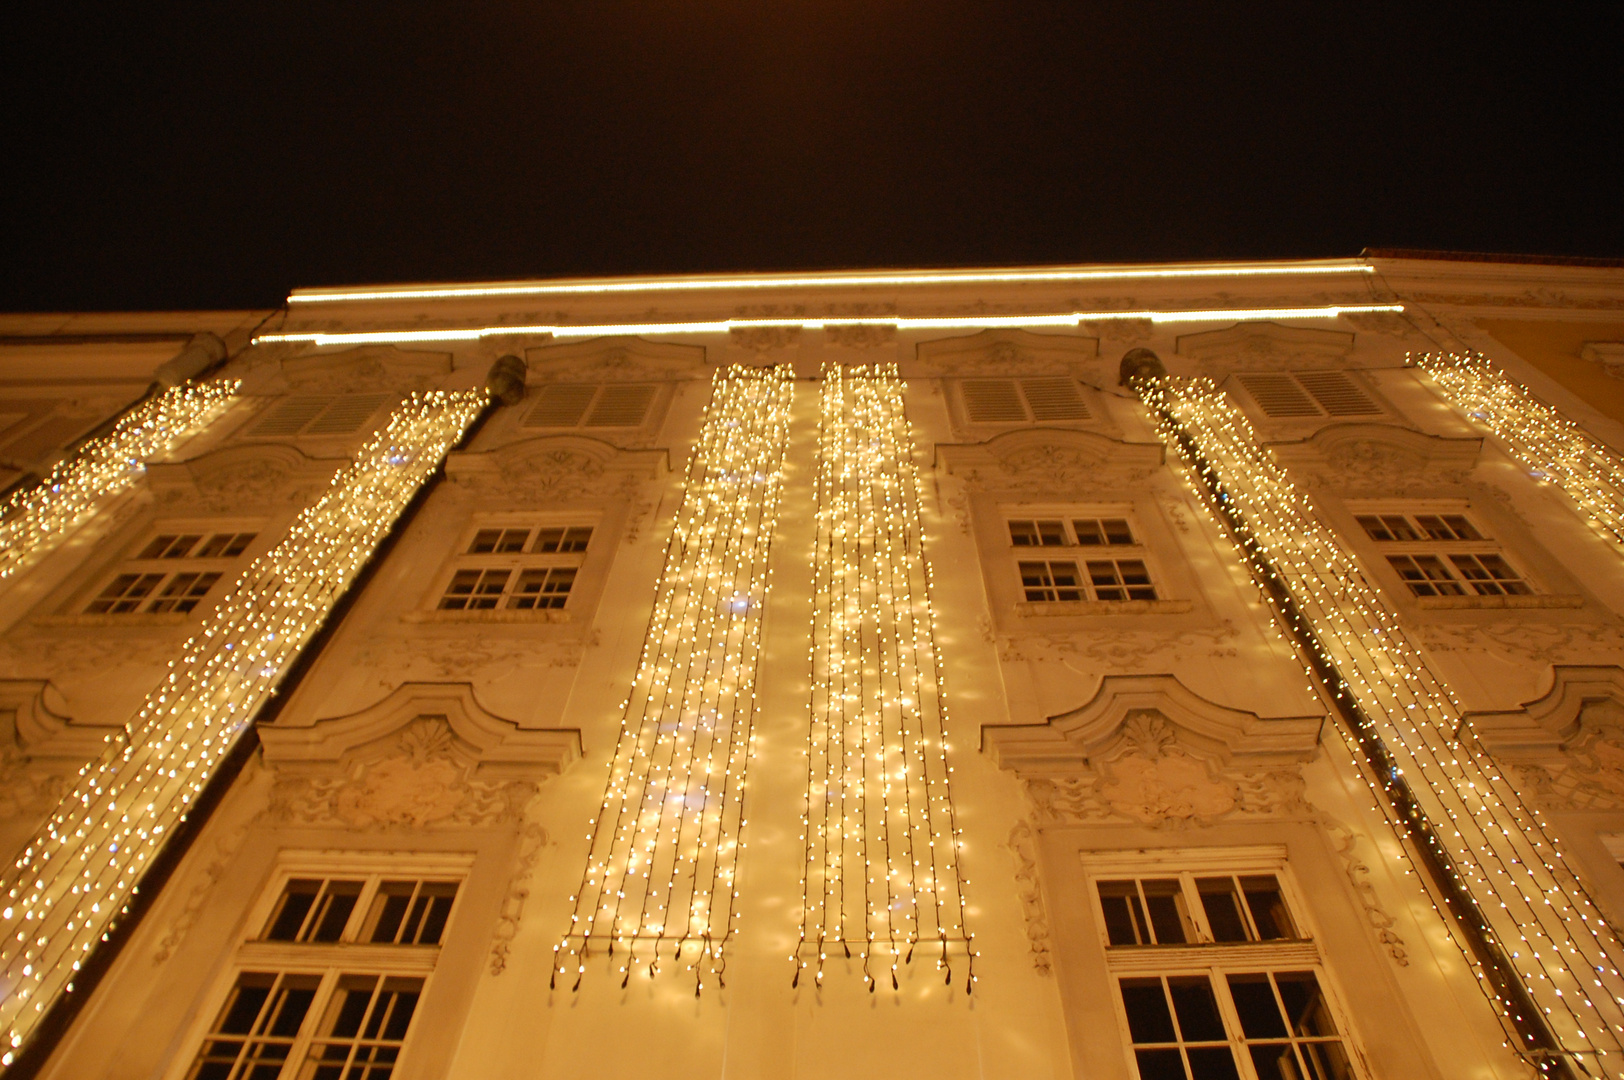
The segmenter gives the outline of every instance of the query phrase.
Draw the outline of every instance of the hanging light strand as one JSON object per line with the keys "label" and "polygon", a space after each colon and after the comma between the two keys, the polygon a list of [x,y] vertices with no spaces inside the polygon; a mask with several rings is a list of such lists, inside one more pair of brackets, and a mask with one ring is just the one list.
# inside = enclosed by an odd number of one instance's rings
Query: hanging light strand
{"label": "hanging light strand", "polygon": [[920,950],[951,985],[954,959],[964,955],[966,992],[975,980],[959,860],[961,839],[950,789],[946,697],[935,639],[931,570],[926,555],[913,436],[904,411],[904,385],[894,364],[847,367],[831,364],[823,370],[813,561],[814,593],[806,789],[803,811],[802,920],[793,985],[810,969],[814,985],[821,987],[828,959],[857,960],[871,993],[884,976],[898,990],[900,969]]}
{"label": "hanging light strand", "polygon": [[71,988],[75,972],[127,908],[148,866],[203,791],[210,777],[410,501],[490,400],[485,390],[412,394],[339,472],[324,495],[300,514],[281,543],[251,564],[210,613],[133,720],[80,773],[42,829],[0,878],[0,1039],[6,1044],[0,1065],[8,1066],[53,1001]]}
{"label": "hanging light strand", "polygon": [[763,616],[771,585],[768,562],[776,523],[794,375],[788,366],[762,369],[736,365],[718,372],[689,466],[642,653],[622,714],[621,728],[599,812],[590,823],[590,850],[567,933],[554,949],[553,986],[573,969],[576,988],[595,949],[617,968],[624,986],[640,968],[652,978],[665,958],[694,972],[696,995],[708,974],[724,979],[725,945],[737,926],[736,869],[743,841],[746,770],[753,745],[755,689]]}
{"label": "hanging light strand", "polygon": [[131,488],[144,475],[146,462],[170,452],[208,426],[230,406],[241,380],[218,380],[198,384],[185,382],[139,404],[119,420],[110,433],[90,440],[56,466],[41,482],[13,493],[0,510],[0,582],[10,578],[49,555],[104,504]]}
{"label": "hanging light strand", "polygon": [[[1136,384],[1161,421],[1162,433],[1205,481],[1200,489],[1231,528],[1258,576],[1278,589],[1269,596],[1281,617],[1313,651],[1304,661],[1348,709],[1353,737],[1382,776],[1384,792],[1408,820],[1405,838],[1417,845],[1467,907],[1455,913],[1493,944],[1517,983],[1485,987],[1525,1034],[1520,1050],[1555,1076],[1574,1068],[1587,1075],[1624,1076],[1624,980],[1619,975],[1621,947],[1538,813],[1519,794],[1480,744],[1447,685],[1435,674],[1382,595],[1255,435],[1247,419],[1211,380],[1161,378]],[[1547,1047],[1532,1031],[1541,1025],[1551,1036]],[[1474,964],[1481,979],[1494,973]]]}
{"label": "hanging light strand", "polygon": [[1582,515],[1615,541],[1624,544],[1624,455],[1599,441],[1521,384],[1512,380],[1481,354],[1428,353],[1408,355],[1406,359],[1428,373],[1447,401],[1497,436],[1514,458],[1524,465],[1533,479],[1557,486],[1574,501]]}

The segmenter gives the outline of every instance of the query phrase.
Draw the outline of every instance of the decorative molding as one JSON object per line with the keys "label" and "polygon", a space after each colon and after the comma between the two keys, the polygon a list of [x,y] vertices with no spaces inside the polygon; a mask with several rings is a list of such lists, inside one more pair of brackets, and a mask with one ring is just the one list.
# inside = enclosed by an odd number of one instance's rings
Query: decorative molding
{"label": "decorative molding", "polygon": [[1448,438],[1428,435],[1389,424],[1371,423],[1337,423],[1320,429],[1313,436],[1299,441],[1271,444],[1269,448],[1282,465],[1341,492],[1373,496],[1386,496],[1419,488],[1458,487],[1466,483],[1481,454],[1481,438]]}
{"label": "decorative molding", "polygon": [[1394,929],[1397,921],[1383,906],[1370,880],[1371,868],[1359,857],[1356,849],[1359,835],[1344,825],[1325,815],[1320,821],[1342,863],[1346,875],[1369,925],[1396,966],[1407,967],[1409,963],[1404,941]]}
{"label": "decorative molding", "polygon": [[1160,443],[1127,443],[1095,432],[1024,427],[976,444],[937,444],[938,463],[960,478],[969,490],[1040,494],[1056,499],[1116,495],[1142,488],[1146,479],[1165,461],[1165,447]]}
{"label": "decorative molding", "polygon": [[1624,630],[1614,625],[1597,623],[1559,624],[1524,620],[1507,622],[1460,624],[1421,624],[1417,626],[1426,649],[1438,652],[1473,650],[1499,652],[1515,659],[1560,665],[1610,659],[1624,654]]}
{"label": "decorative molding", "polygon": [[[369,641],[359,652],[355,666],[370,668],[391,687],[406,679],[425,681],[473,680],[482,683],[494,682],[525,668],[535,669],[573,667],[580,663],[586,643],[578,639],[564,641],[536,639],[532,636],[497,636],[489,632],[459,633],[451,637],[414,634],[409,637],[398,632]],[[544,620],[537,620],[543,626],[550,625]]]}
{"label": "decorative molding", "polygon": [[1005,637],[998,643],[1000,659],[1007,661],[1044,661],[1061,663],[1082,674],[1128,673],[1128,669],[1165,665],[1193,657],[1214,658],[1233,658],[1239,653],[1232,641],[1239,636],[1232,620],[1223,620],[1217,624],[1184,630],[1166,630],[1091,631],[1065,634],[1034,634]]}
{"label": "decorative molding", "polygon": [[522,440],[491,451],[451,453],[445,462],[446,475],[455,485],[489,499],[537,506],[569,501],[616,498],[629,499],[638,495],[644,481],[662,476],[669,466],[664,450],[621,450],[595,439],[573,435],[554,435]]}
{"label": "decorative molding", "polygon": [[792,347],[799,343],[801,326],[752,326],[750,327],[732,327],[729,331],[730,342],[734,345],[760,354]]}
{"label": "decorative molding", "polygon": [[1516,710],[1467,714],[1471,732],[1501,761],[1521,774],[1523,786],[1548,808],[1562,810],[1624,810],[1624,667],[1613,665],[1555,665],[1550,690]]}
{"label": "decorative molding", "polygon": [[1040,976],[1051,975],[1052,931],[1043,896],[1038,847],[1038,830],[1032,821],[1022,821],[1013,828],[1005,844],[1014,859],[1017,896],[1021,904],[1033,967]]}
{"label": "decorative molding", "polygon": [[528,348],[523,352],[528,365],[527,384],[532,386],[549,382],[664,382],[709,377],[705,349],[701,346],[654,342],[632,336],[617,336]]}
{"label": "decorative molding", "polygon": [[1220,329],[1182,335],[1177,338],[1176,352],[1195,361],[1201,374],[1219,377],[1234,371],[1277,370],[1288,368],[1344,367],[1353,351],[1355,334],[1345,332],[1283,325],[1271,322],[1247,322]]}
{"label": "decorative molding", "polygon": [[526,822],[520,833],[518,850],[499,914],[490,956],[490,972],[494,977],[505,972],[512,943],[517,934],[522,918],[525,903],[530,894],[529,881],[541,849],[548,843],[548,833],[538,822]]}
{"label": "decorative molding", "polygon": [[1099,355],[1099,339],[1078,334],[1042,334],[1013,329],[988,329],[972,335],[921,342],[917,345],[915,362],[907,374],[920,377],[1058,375],[1077,375]]}
{"label": "decorative molding", "polygon": [[1601,365],[1606,374],[1616,379],[1624,379],[1624,341],[1595,341],[1583,343],[1580,353],[1581,359]]}
{"label": "decorative molding", "polygon": [[206,900],[235,859],[252,828],[259,821],[259,814],[251,820],[245,821],[217,836],[210,847],[208,860],[198,871],[193,885],[180,911],[166,924],[166,931],[153,956],[154,963],[162,963],[172,955],[184,940],[199,916]]}
{"label": "decorative molding", "polygon": [[825,342],[828,346],[840,348],[857,349],[879,348],[895,344],[896,331],[894,326],[884,325],[860,324],[826,326],[824,330]]}
{"label": "decorative molding", "polygon": [[322,393],[405,392],[434,388],[453,368],[451,353],[407,351],[392,345],[368,345],[337,353],[321,353],[284,359],[280,364],[281,380],[293,391]]}
{"label": "decorative molding", "polygon": [[340,463],[311,458],[289,443],[256,442],[228,446],[185,462],[148,464],[147,481],[160,513],[191,512],[262,512],[267,508],[305,502],[329,480]]}

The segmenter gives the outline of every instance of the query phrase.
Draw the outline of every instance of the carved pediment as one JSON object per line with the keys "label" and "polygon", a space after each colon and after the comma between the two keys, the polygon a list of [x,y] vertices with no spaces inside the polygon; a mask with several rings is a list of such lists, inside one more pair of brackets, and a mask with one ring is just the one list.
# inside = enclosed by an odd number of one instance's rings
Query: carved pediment
{"label": "carved pediment", "polygon": [[560,344],[548,344],[527,349],[524,354],[528,365],[527,385],[551,382],[640,382],[669,381],[708,377],[705,349],[701,346],[654,342],[627,335]]}
{"label": "carved pediment", "polygon": [[1271,449],[1277,459],[1288,468],[1301,470],[1313,479],[1343,491],[1383,495],[1414,488],[1463,485],[1478,461],[1483,441],[1478,438],[1449,438],[1428,435],[1394,425],[1366,423],[1341,423],[1322,428],[1314,436],[1297,442],[1272,444]]}
{"label": "carved pediment", "polygon": [[370,345],[342,352],[300,356],[283,360],[280,365],[282,378],[290,390],[305,393],[406,392],[431,388],[453,369],[451,353],[406,351],[394,346]]}
{"label": "carved pediment", "polygon": [[669,466],[665,451],[623,451],[601,441],[582,436],[562,435],[541,437],[508,444],[498,449],[479,453],[460,452],[447,456],[446,475],[454,483],[504,501],[537,504],[596,499],[632,495],[645,480],[662,475]]}
{"label": "carved pediment", "polygon": [[949,472],[961,477],[969,487],[984,490],[1033,491],[1064,498],[1099,493],[1118,493],[1148,476],[1165,461],[1165,447],[1159,443],[1128,443],[1094,432],[1024,427],[979,444],[938,444],[938,460]]}
{"label": "carved pediment", "polygon": [[123,729],[73,724],[66,712],[66,703],[55,686],[47,680],[19,679],[0,679],[0,753],[26,756],[32,759],[58,758],[80,761],[99,752],[109,734]]}
{"label": "carved pediment", "polygon": [[1322,717],[1264,718],[1202,699],[1170,675],[1106,677],[1091,703],[1039,725],[984,726],[983,749],[1022,779],[1043,820],[1062,822],[1121,820],[1160,825],[1204,824],[1233,815],[1261,815],[1308,812],[1299,765],[1315,754]]}
{"label": "carved pediment", "polygon": [[1624,810],[1624,668],[1616,665],[1554,665],[1551,689],[1517,710],[1468,714],[1469,730],[1521,780],[1519,788],[1549,808],[1567,810]]}
{"label": "carved pediment", "polygon": [[1325,367],[1345,367],[1354,345],[1355,334],[1321,329],[1286,326],[1271,322],[1248,322],[1217,330],[1182,335],[1177,339],[1176,352],[1197,362],[1201,374],[1220,376],[1232,371],[1271,370]]}
{"label": "carved pediment", "polygon": [[224,512],[250,510],[302,500],[310,489],[325,483],[335,470],[334,462],[312,459],[293,446],[281,443],[254,443],[225,447],[185,462],[149,464],[147,471],[148,484],[159,502],[167,507],[192,508]]}
{"label": "carved pediment", "polygon": [[986,330],[973,335],[922,342],[917,346],[915,370],[909,373],[927,376],[1077,375],[1098,356],[1098,339],[1077,334],[1041,334],[1011,328]]}

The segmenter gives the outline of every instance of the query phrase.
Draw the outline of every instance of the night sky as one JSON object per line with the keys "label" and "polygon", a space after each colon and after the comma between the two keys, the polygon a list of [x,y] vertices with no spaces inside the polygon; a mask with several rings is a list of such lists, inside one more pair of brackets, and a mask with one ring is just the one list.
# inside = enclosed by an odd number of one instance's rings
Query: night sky
{"label": "night sky", "polygon": [[619,0],[396,3],[48,5],[0,31],[5,127],[0,311],[273,306],[295,285],[670,272],[1346,256],[1373,246],[1624,257],[1624,5],[1480,5],[1455,15],[1422,3],[1187,4],[946,0]]}

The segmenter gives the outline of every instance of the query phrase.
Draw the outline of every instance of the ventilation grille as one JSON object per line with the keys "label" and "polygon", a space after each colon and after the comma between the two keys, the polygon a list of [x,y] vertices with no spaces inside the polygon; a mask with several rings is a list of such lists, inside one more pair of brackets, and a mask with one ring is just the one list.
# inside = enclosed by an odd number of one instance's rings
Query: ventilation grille
{"label": "ventilation grille", "polygon": [[959,388],[969,422],[980,424],[1014,424],[1032,421],[1071,421],[1092,419],[1092,415],[1076,381],[1065,377],[1018,379],[972,379],[962,381]]}
{"label": "ventilation grille", "polygon": [[266,437],[308,435],[349,435],[361,429],[374,413],[389,400],[390,394],[378,393],[329,396],[299,396],[285,399],[270,409],[248,434],[253,437]]}
{"label": "ventilation grille", "polygon": [[1295,373],[1251,373],[1238,375],[1239,380],[1265,415],[1272,418],[1372,416],[1382,414],[1375,402],[1344,373],[1335,370]]}
{"label": "ventilation grille", "polygon": [[539,387],[536,403],[525,416],[522,426],[529,428],[633,428],[643,425],[658,388],[653,384],[573,384],[553,383]]}

